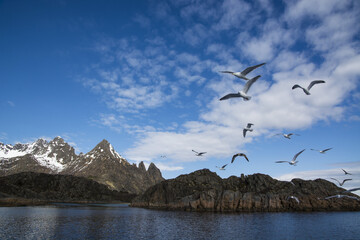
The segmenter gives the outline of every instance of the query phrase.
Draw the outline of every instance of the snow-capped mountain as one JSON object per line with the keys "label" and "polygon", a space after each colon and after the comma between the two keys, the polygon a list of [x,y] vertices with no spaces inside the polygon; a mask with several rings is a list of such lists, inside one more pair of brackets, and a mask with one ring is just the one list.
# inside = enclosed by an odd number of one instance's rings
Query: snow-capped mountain
{"label": "snow-capped mountain", "polygon": [[32,143],[24,144],[18,143],[14,145],[0,143],[0,176],[4,176],[27,171],[55,174],[63,174],[87,177],[101,183],[106,185],[111,189],[127,191],[131,193],[140,193],[146,190],[150,186],[155,184],[163,180],[160,170],[152,163],[147,171],[142,162],[138,167],[134,164],[130,164],[126,159],[121,156],[107,140],[102,141],[89,152],[85,154],[75,154],[75,150],[60,137],[57,137],[49,142],[43,139],[39,139]]}
{"label": "snow-capped mountain", "polygon": [[13,146],[8,144],[7,146],[0,142],[0,165],[9,162],[20,160],[24,156],[29,155],[37,161],[39,165],[50,169],[54,172],[61,172],[66,166],[70,162],[77,158],[73,147],[64,142],[64,140],[60,137],[55,137],[52,141],[48,142],[43,139],[39,139],[32,143],[28,144],[24,144],[18,143]]}

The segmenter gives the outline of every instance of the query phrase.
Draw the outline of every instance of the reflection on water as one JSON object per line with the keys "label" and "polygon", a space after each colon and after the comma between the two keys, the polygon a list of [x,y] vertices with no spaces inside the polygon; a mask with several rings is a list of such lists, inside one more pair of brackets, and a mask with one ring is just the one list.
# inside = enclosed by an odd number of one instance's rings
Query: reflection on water
{"label": "reflection on water", "polygon": [[42,207],[26,207],[0,208],[0,239],[250,239],[356,239],[360,234],[360,212],[307,213],[255,213],[233,214],[185,212],[159,211],[128,207],[126,204],[93,204],[89,205],[60,203],[52,206]]}

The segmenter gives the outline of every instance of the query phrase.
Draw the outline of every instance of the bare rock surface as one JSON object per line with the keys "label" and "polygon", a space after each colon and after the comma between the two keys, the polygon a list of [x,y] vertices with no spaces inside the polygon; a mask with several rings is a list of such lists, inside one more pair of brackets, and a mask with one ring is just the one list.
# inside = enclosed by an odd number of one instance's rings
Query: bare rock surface
{"label": "bare rock surface", "polygon": [[[267,175],[261,174],[256,174],[238,177],[232,176],[226,179],[222,179],[215,173],[207,169],[202,169],[189,174],[183,175],[173,179],[163,181],[149,188],[144,194],[140,195],[133,200],[131,204],[132,207],[138,207],[173,210],[201,211],[236,212],[247,212],[258,211],[265,212],[288,211],[345,211],[360,210],[360,202],[355,199],[345,198],[334,198],[327,200],[323,198],[339,194],[345,190],[328,181],[322,179],[312,180],[293,179],[291,182],[279,181]],[[289,196],[298,197],[299,203]],[[350,196],[357,196],[353,194],[346,194]]]}

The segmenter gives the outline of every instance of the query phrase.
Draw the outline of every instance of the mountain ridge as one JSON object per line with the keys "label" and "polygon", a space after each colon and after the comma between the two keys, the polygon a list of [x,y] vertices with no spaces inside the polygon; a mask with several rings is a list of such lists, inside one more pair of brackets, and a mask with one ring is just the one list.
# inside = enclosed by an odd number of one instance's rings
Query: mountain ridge
{"label": "mountain ridge", "polygon": [[80,153],[78,156],[74,149],[59,136],[50,141],[43,139],[39,139],[31,143],[24,144],[20,143],[15,144],[15,145],[0,143],[0,176],[5,176],[22,172],[32,172],[54,174],[63,174],[83,177],[94,180],[107,186],[110,190],[125,191],[136,194],[141,193],[151,186],[159,182],[164,180],[160,171],[152,162],[147,171],[142,161],[138,167],[134,164],[130,164],[126,159],[116,152],[113,146],[105,139],[100,142],[91,150],[85,154]]}

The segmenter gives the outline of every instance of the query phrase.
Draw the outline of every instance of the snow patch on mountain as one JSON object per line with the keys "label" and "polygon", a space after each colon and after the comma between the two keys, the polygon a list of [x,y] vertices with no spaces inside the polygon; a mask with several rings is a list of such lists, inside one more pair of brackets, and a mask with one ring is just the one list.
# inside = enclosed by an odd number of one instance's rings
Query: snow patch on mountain
{"label": "snow patch on mountain", "polygon": [[28,154],[32,155],[35,160],[42,166],[49,168],[54,171],[59,172],[63,170],[66,166],[63,162],[63,158],[57,159],[58,153],[54,152],[55,148],[64,147],[65,145],[61,138],[57,137],[52,141],[50,143],[43,139],[39,139],[33,143],[23,144],[18,143],[13,146],[9,144],[5,145],[2,143],[0,143],[0,160],[6,160],[12,158],[20,157],[24,156]]}

